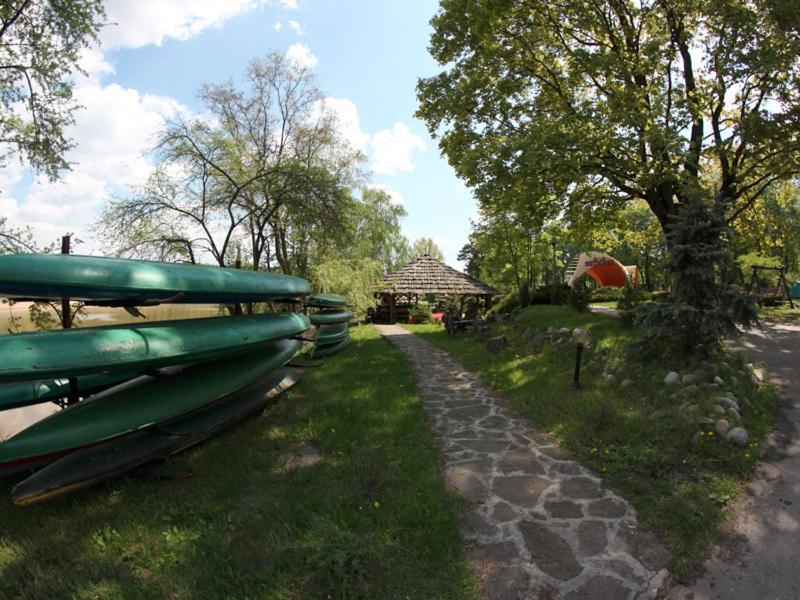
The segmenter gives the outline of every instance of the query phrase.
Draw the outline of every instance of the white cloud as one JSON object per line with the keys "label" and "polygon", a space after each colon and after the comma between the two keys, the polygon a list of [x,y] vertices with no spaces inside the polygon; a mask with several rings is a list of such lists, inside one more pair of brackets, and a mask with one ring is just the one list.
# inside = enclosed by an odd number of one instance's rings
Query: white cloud
{"label": "white cloud", "polygon": [[309,69],[315,67],[318,63],[318,59],[311,51],[308,46],[300,43],[295,43],[289,47],[286,53],[286,57],[300,67],[309,68]]}
{"label": "white cloud", "polygon": [[298,0],[279,0],[280,4],[284,9],[295,10],[299,8],[299,4]]}
{"label": "white cloud", "polygon": [[318,118],[320,110],[324,110],[328,113],[332,113],[336,117],[337,128],[339,135],[349,142],[351,146],[355,149],[366,153],[370,136],[361,129],[357,107],[352,101],[346,98],[325,97],[322,106],[318,105],[312,113],[312,118]]}
{"label": "white cloud", "polygon": [[107,48],[130,47],[134,48],[152,44],[161,45],[167,37],[183,41],[196,36],[209,27],[219,26],[229,19],[253,10],[264,4],[266,0],[227,0],[223,2],[216,0],[109,0],[106,9],[109,25],[104,28],[101,34],[102,47]]}
{"label": "white cloud", "polygon": [[[31,226],[39,243],[46,244],[71,231],[84,240],[89,240],[88,228],[95,220],[102,205],[113,193],[124,192],[129,186],[141,184],[151,171],[152,165],[146,156],[166,118],[188,113],[188,109],[172,98],[146,94],[115,84],[103,86],[96,77],[79,78],[75,87],[75,99],[83,108],[75,113],[76,121],[66,134],[76,142],[76,148],[65,157],[74,165],[56,183],[39,176],[15,197],[5,192],[21,177],[10,166],[0,172],[0,189],[3,195],[0,210],[13,224]],[[90,243],[78,249],[83,252],[94,250]]]}
{"label": "white cloud", "polygon": [[305,32],[303,26],[297,21],[293,20],[289,20],[287,23],[292,30],[298,35],[304,35]]}
{"label": "white cloud", "polygon": [[372,137],[372,168],[376,173],[390,175],[400,172],[412,172],[414,167],[410,156],[414,150],[424,151],[426,147],[422,137],[414,133],[405,125],[398,122],[392,128],[380,131]]}
{"label": "white cloud", "polygon": [[273,24],[273,28],[276,32],[280,32],[283,26],[282,22],[278,21]]}
{"label": "white cloud", "polygon": [[390,185],[382,183],[375,183],[367,185],[368,187],[374,189],[382,191],[388,194],[394,203],[398,205],[405,206],[406,201],[404,196],[398,191],[391,187]]}

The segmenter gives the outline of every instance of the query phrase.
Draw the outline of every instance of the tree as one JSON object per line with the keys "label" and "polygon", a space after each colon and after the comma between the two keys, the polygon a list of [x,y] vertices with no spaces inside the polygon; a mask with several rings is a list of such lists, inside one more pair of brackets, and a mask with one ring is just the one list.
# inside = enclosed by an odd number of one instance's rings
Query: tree
{"label": "tree", "polygon": [[[704,202],[731,224],[756,201],[772,183],[800,173],[800,38],[774,16],[785,1],[739,0],[647,0],[640,3],[626,0],[500,0],[496,1],[444,0],[432,23],[431,54],[447,70],[418,83],[419,112],[433,134],[440,134],[440,147],[460,177],[473,187],[481,204],[488,207],[500,198],[515,198],[521,210],[537,214],[541,221],[565,211],[598,211],[615,209],[636,198],[645,201],[666,233],[685,207]],[[707,171],[717,171],[718,177],[703,179]]]}
{"label": "tree", "polygon": [[0,4],[0,168],[16,155],[54,180],[60,170],[69,168],[64,156],[74,145],[65,134],[65,129],[74,122],[73,113],[77,107],[72,98],[73,82],[71,74],[81,71],[78,61],[81,50],[97,39],[97,34],[104,21],[104,3],[100,0],[8,0]]}
{"label": "tree", "polygon": [[241,89],[232,83],[204,86],[199,94],[212,118],[176,119],[163,129],[156,151],[158,165],[145,185],[130,196],[109,202],[98,225],[99,232],[116,252],[138,256],[195,261],[208,254],[221,266],[230,265],[237,256],[254,269],[279,267],[284,273],[306,274],[310,255],[342,229],[340,220],[351,201],[351,186],[359,181],[363,157],[351,149],[336,133],[335,120],[327,110],[321,109],[323,96],[311,72],[274,52],[265,59],[251,61]]}
{"label": "tree", "polygon": [[[477,279],[481,278],[482,266],[485,256],[483,252],[478,247],[478,241],[476,233],[472,233],[469,237],[469,241],[462,247],[457,256],[457,260],[461,261],[465,263],[465,273],[470,276]],[[476,225],[472,222],[473,230]]]}
{"label": "tree", "polygon": [[409,253],[409,260],[414,260],[424,255],[428,255],[440,261],[444,262],[445,259],[444,254],[431,237],[429,238],[422,237],[415,240],[411,246]]}

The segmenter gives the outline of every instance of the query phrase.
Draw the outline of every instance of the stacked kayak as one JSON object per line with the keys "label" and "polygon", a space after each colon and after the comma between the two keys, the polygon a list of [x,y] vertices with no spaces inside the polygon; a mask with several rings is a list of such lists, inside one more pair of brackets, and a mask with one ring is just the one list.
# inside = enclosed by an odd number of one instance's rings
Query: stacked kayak
{"label": "stacked kayak", "polygon": [[[285,366],[303,347],[311,320],[301,313],[277,313],[127,324],[0,336],[0,411],[72,397],[83,399],[25,429],[0,444],[0,476],[40,469],[15,487],[11,495],[19,505],[40,501],[123,473],[149,461],[174,454],[259,411],[297,381],[299,372]],[[311,293],[309,283],[298,277],[214,267],[68,255],[0,255],[0,296],[29,300],[44,300],[67,297],[98,305],[131,307],[164,303],[236,303],[270,301],[302,302]],[[330,349],[349,339],[346,320],[321,323],[322,348]],[[306,300],[322,304],[320,313],[342,312],[347,303],[343,297],[311,296]]]}
{"label": "stacked kayak", "polygon": [[347,309],[347,302],[344,296],[328,294],[322,294],[309,296],[306,301],[306,306],[320,309],[313,313],[309,317],[311,324],[317,327],[314,336],[314,345],[310,353],[311,358],[320,358],[334,354],[345,348],[350,343],[349,324],[353,317],[353,313]]}

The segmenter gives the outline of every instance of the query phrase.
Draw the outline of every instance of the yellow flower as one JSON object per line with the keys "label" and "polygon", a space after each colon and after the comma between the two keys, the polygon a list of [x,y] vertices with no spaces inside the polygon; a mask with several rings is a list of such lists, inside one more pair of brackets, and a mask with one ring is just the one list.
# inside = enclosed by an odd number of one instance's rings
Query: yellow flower
{"label": "yellow flower", "polygon": [[597,448],[592,448],[590,452],[592,453],[596,453],[597,452]]}
{"label": "yellow flower", "polygon": [[376,500],[373,503],[374,508],[379,508],[380,506],[380,502]]}
{"label": "yellow flower", "polygon": [[708,432],[708,434],[706,435],[713,436],[716,434],[714,432]]}
{"label": "yellow flower", "polygon": [[703,436],[707,433],[704,431],[700,431],[699,434],[700,432],[700,436]]}
{"label": "yellow flower", "polygon": [[751,456],[749,452],[744,454],[745,458],[750,458]]}
{"label": "yellow flower", "polygon": [[337,430],[334,428],[330,428],[331,433],[332,432],[334,432]]}

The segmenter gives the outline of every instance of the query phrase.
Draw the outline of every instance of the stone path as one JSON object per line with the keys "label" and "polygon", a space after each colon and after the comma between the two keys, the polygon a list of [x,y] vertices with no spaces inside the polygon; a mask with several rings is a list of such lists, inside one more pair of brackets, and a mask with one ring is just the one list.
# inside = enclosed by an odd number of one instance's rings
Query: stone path
{"label": "stone path", "polygon": [[711,557],[705,564],[707,573],[691,586],[675,588],[669,597],[682,600],[735,599],[794,600],[800,597],[800,453],[800,325],[766,323],[763,330],[751,330],[735,345],[753,360],[765,363],[771,380],[780,386],[781,398],[776,421],[776,429],[769,437],[765,445],[765,454],[754,479],[748,486],[733,511],[726,534],[713,551]]}
{"label": "stone path", "polygon": [[628,600],[659,597],[666,592],[668,554],[652,535],[638,530],[635,512],[624,500],[603,487],[601,481],[568,457],[550,438],[536,431],[507,405],[506,401],[450,355],[398,326],[382,325],[377,330],[409,357],[420,393],[435,432],[447,483],[473,502],[461,526],[471,561],[477,570],[487,597],[505,600],[524,598],[547,600]]}

